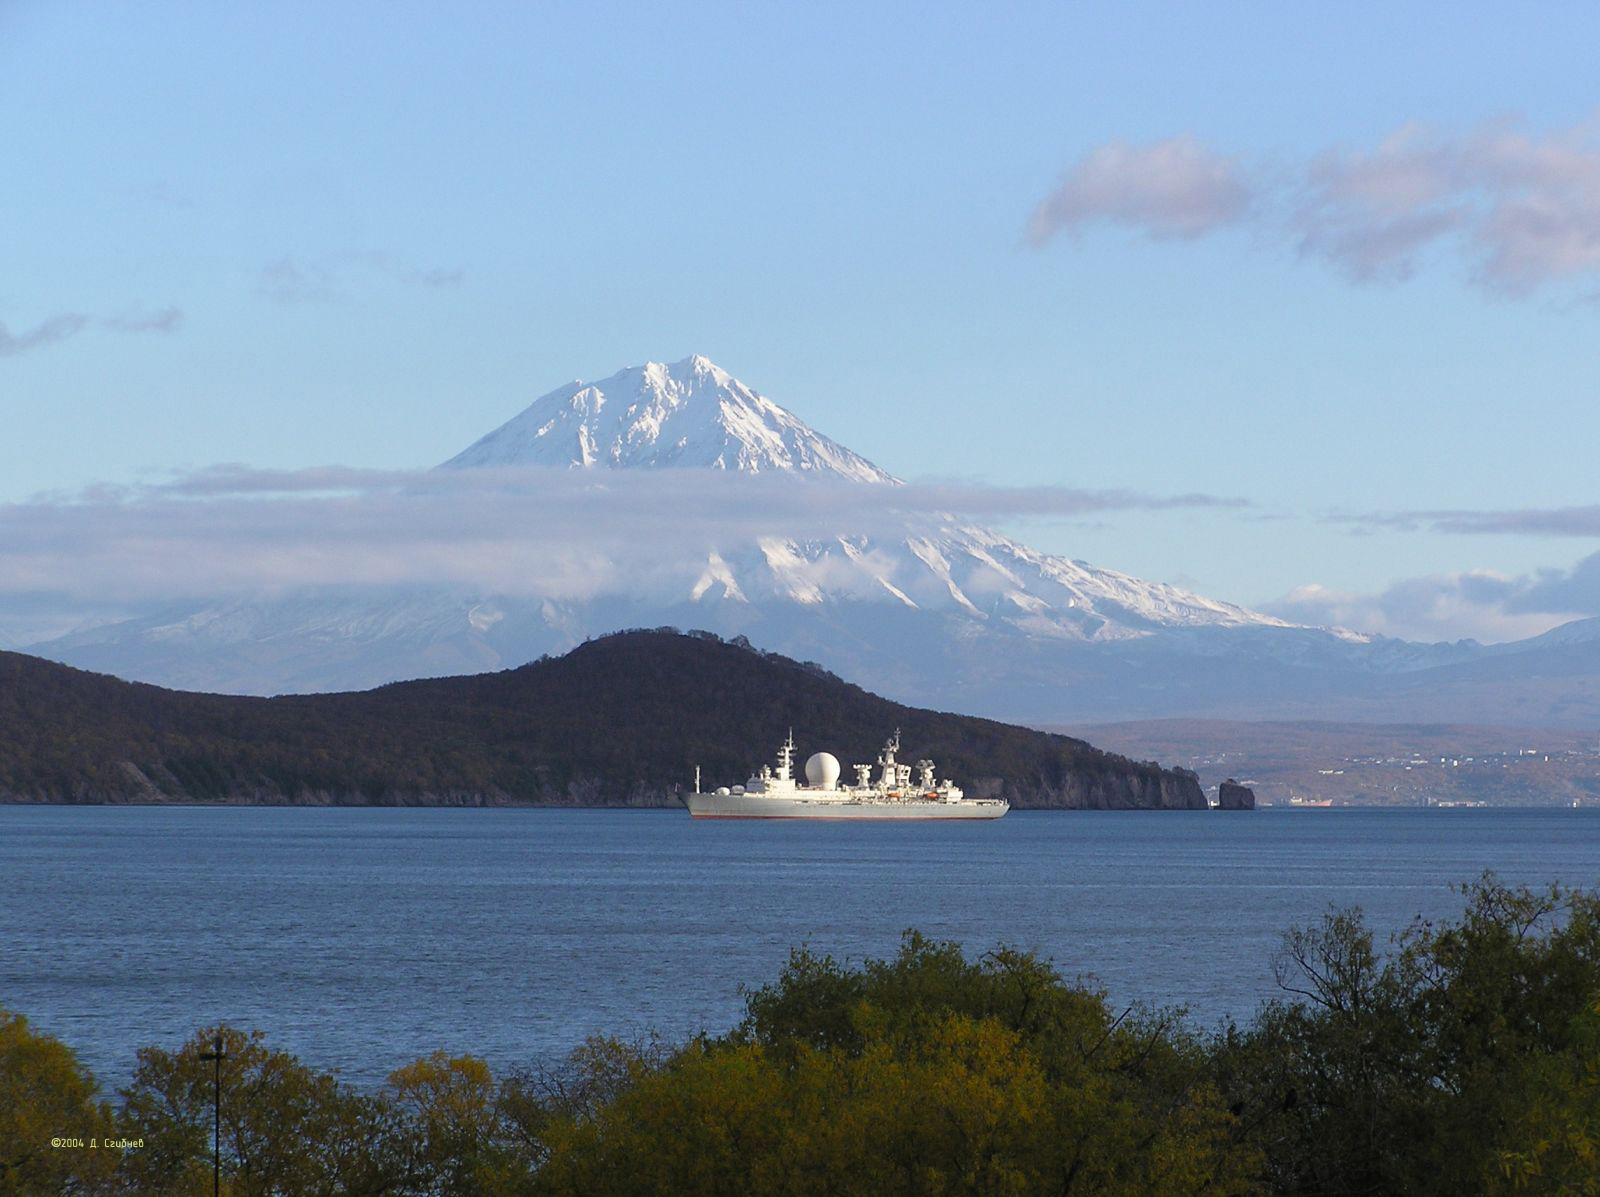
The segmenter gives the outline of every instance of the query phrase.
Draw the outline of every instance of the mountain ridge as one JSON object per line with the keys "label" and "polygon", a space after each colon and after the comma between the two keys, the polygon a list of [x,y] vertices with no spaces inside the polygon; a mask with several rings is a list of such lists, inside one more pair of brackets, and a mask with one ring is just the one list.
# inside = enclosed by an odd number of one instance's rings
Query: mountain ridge
{"label": "mountain ridge", "polygon": [[738,783],[769,758],[789,728],[803,744],[867,762],[890,731],[901,730],[908,759],[928,755],[977,794],[1000,794],[1020,807],[1203,808],[1206,802],[1193,775],[1104,753],[1079,739],[890,702],[817,667],[703,633],[619,631],[564,654],[498,673],[392,683],[369,691],[271,698],[188,693],[92,674],[32,656],[0,651],[0,802],[246,802],[267,804],[673,806],[698,766],[712,784]]}

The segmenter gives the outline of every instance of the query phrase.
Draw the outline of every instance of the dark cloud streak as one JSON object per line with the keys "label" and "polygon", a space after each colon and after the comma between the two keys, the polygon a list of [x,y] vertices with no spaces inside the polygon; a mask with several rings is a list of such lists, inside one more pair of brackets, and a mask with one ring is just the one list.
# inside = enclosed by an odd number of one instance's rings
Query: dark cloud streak
{"label": "dark cloud streak", "polygon": [[0,323],[0,356],[17,356],[48,345],[62,341],[79,333],[87,325],[87,317],[74,313],[61,313],[45,320],[26,332],[12,335],[5,324]]}
{"label": "dark cloud streak", "polygon": [[119,332],[168,334],[176,332],[183,324],[184,314],[178,307],[168,307],[153,311],[147,311],[135,308],[105,319],[101,322],[105,327]]}

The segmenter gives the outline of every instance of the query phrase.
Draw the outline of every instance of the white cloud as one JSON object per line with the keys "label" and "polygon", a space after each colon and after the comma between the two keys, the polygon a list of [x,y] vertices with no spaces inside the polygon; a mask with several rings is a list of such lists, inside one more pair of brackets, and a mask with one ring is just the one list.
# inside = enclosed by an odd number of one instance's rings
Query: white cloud
{"label": "white cloud", "polygon": [[1592,122],[1538,137],[1503,122],[1480,128],[1463,137],[1451,137],[1414,125],[1398,130],[1369,152],[1330,152],[1308,171],[1308,188],[1297,214],[1304,249],[1327,256],[1361,279],[1412,270],[1420,250],[1452,236],[1481,283],[1509,293],[1522,294],[1553,281],[1600,271],[1600,142]]}
{"label": "white cloud", "polygon": [[1275,178],[1246,179],[1231,157],[1188,136],[1137,148],[1113,141],[1089,153],[1070,170],[1062,187],[1039,205],[1029,222],[1030,240],[1039,245],[1057,231],[1101,219],[1135,226],[1158,238],[1194,238],[1247,217],[1268,236],[1330,261],[1359,282],[1403,278],[1413,273],[1432,252],[1451,252],[1464,260],[1475,283],[1506,295],[1524,295],[1558,282],[1600,280],[1600,119],[1540,134],[1529,132],[1513,121],[1495,122],[1458,134],[1413,123],[1397,128],[1369,149],[1332,149],[1280,171]]}
{"label": "white cloud", "polygon": [[1400,580],[1375,595],[1339,591],[1314,583],[1299,587],[1260,608],[1265,612],[1294,622],[1347,628],[1357,631],[1423,642],[1471,638],[1490,644],[1534,636],[1574,619],[1600,615],[1600,554],[1593,554],[1568,569],[1547,569],[1524,575],[1509,575],[1483,570],[1429,575]]}
{"label": "white cloud", "polygon": [[1135,227],[1158,239],[1193,239],[1244,217],[1252,198],[1234,160],[1210,149],[1187,135],[1138,146],[1115,140],[1096,148],[1071,167],[1059,187],[1036,207],[1028,226],[1029,239],[1038,246],[1060,231],[1072,231],[1097,220]]}

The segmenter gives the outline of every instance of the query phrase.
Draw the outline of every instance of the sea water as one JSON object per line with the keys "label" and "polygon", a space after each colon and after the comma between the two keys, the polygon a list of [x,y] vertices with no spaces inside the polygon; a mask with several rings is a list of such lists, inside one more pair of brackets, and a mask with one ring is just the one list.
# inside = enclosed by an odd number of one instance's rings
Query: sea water
{"label": "sea water", "polygon": [[852,962],[893,953],[905,929],[959,942],[973,955],[1003,944],[1044,953],[1063,974],[1102,987],[1115,1004],[1185,1005],[1197,1027],[1246,1018],[1276,993],[1271,960],[1286,928],[1315,921],[1331,907],[1362,906],[1381,943],[1416,916],[1447,917],[1462,907],[1451,887],[1491,870],[1510,883],[1600,886],[1600,810],[1346,810],[1227,812],[1014,812],[996,823],[693,822],[683,811],[616,811],[0,806],[0,1003],[65,1041],[109,1088],[127,1082],[140,1045],[178,1046],[198,1028],[220,1022],[265,1030],[269,1043],[364,1087],[433,1049],[484,1056],[499,1070],[558,1060],[589,1034],[685,1036],[729,1029],[742,1012],[741,988],[773,980],[796,945]]}

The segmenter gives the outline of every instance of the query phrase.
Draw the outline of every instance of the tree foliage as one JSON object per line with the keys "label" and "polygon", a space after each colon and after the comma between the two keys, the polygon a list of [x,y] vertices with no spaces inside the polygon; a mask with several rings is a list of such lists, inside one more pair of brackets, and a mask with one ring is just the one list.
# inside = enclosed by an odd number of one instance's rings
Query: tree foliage
{"label": "tree foliage", "polygon": [[[1266,1152],[1273,1191],[1291,1194],[1527,1192],[1593,1192],[1597,1120],[1595,1002],[1600,999],[1600,896],[1510,888],[1487,876],[1464,889],[1465,911],[1460,920],[1438,926],[1421,920],[1397,936],[1391,954],[1379,955],[1358,911],[1331,912],[1318,926],[1289,932],[1279,964],[1281,982],[1301,1001],[1272,1004],[1245,1030],[1231,1029],[1216,1046],[1217,1070],[1251,1132]],[[1591,1188],[1562,1188],[1578,1173]]]}
{"label": "tree foliage", "polygon": [[490,1197],[524,1191],[534,1165],[526,1153],[527,1139],[518,1140],[514,1090],[502,1094],[484,1060],[469,1056],[451,1057],[440,1051],[391,1073],[387,1090],[415,1129],[421,1172],[441,1193],[472,1193]]}
{"label": "tree foliage", "polygon": [[956,947],[909,933],[896,957],[853,970],[800,949],[777,982],[747,994],[747,1016],[727,1039],[698,1041],[600,1110],[559,1120],[549,1129],[550,1160],[539,1176],[541,1193],[947,1194],[976,1193],[1218,1194],[1248,1191],[1256,1154],[1231,1131],[1232,1118],[1203,1074],[1201,1057],[1167,1017],[1112,1015],[1101,995],[1067,985],[1036,956],[1003,950],[969,962]]}
{"label": "tree foliage", "polygon": [[97,1099],[97,1084],[78,1062],[73,1052],[54,1038],[31,1029],[24,1017],[0,1007],[0,1194],[86,1194],[106,1191],[116,1161],[113,1153],[89,1145],[115,1136],[117,1127],[109,1107]]}
{"label": "tree foliage", "polygon": [[262,1033],[220,1026],[201,1030],[176,1051],[141,1048],[133,1080],[123,1092],[123,1121],[139,1129],[144,1146],[123,1156],[123,1177],[134,1191],[200,1197],[211,1190],[213,1119],[218,1065],[201,1057],[222,1040],[220,1166],[232,1197],[291,1197],[295,1195],[380,1195],[411,1191],[420,1174],[414,1132],[388,1097],[358,1094],[338,1084],[332,1075],[311,1070],[288,1053],[267,1048]]}
{"label": "tree foliage", "polygon": [[[1506,887],[1488,876],[1465,888],[1463,914],[1440,925],[1417,921],[1380,950],[1358,911],[1332,911],[1317,924],[1288,932],[1277,965],[1286,998],[1213,1036],[1194,1033],[1174,1011],[1109,1008],[1103,994],[1064,981],[1044,959],[1002,947],[977,958],[909,931],[895,956],[851,967],[800,947],[776,980],[746,992],[745,1017],[725,1035],[679,1045],[591,1038],[561,1066],[495,1076],[481,1059],[436,1053],[397,1070],[378,1092],[360,1093],[266,1045],[261,1033],[209,1027],[175,1050],[145,1048],[114,1112],[66,1047],[0,1011],[0,1193],[206,1193],[210,1186],[214,1064],[201,1056],[222,1036],[222,1170],[228,1194],[514,1195],[1083,1194],[1107,1195],[1600,1194],[1600,896]],[[104,1139],[114,1133],[143,1141],[137,1151],[65,1152],[43,1148],[53,1134]]]}

